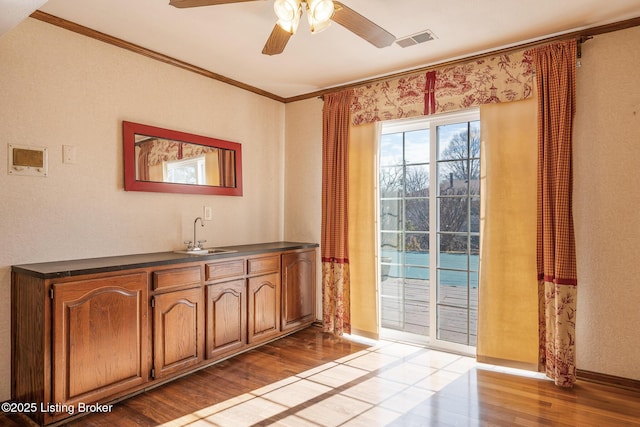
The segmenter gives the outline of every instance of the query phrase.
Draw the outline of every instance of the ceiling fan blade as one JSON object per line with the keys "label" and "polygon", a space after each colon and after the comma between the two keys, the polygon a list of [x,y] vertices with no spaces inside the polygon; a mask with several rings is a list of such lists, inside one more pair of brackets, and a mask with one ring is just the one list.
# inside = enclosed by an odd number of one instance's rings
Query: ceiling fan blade
{"label": "ceiling fan blade", "polygon": [[292,34],[282,28],[276,24],[267,41],[262,51],[263,54],[268,55],[276,55],[282,53],[288,42]]}
{"label": "ceiling fan blade", "polygon": [[205,6],[225,4],[232,3],[237,3],[251,1],[257,1],[255,0],[170,0],[169,5],[179,8],[187,8]]}
{"label": "ceiling fan blade", "polygon": [[396,40],[395,36],[390,33],[360,14],[349,8],[338,1],[334,1],[335,9],[335,13],[331,19],[355,34],[379,48],[386,47],[390,45]]}

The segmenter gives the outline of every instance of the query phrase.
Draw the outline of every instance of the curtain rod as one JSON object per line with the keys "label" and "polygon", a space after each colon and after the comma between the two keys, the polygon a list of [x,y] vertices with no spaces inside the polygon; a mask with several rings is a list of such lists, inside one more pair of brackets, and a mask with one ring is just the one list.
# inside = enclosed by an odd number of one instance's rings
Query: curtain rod
{"label": "curtain rod", "polygon": [[589,40],[593,39],[593,36],[581,36],[577,41],[577,58],[580,59],[581,59],[582,55],[582,44]]}

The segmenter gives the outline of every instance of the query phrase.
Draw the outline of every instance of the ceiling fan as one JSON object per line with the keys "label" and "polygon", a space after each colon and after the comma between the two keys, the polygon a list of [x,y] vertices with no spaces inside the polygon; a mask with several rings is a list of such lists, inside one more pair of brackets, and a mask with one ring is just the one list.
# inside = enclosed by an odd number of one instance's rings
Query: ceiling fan
{"label": "ceiling fan", "polygon": [[[295,32],[303,12],[302,3],[306,4],[306,11],[312,33],[324,30],[332,20],[380,49],[390,45],[397,39],[393,35],[365,17],[346,6],[340,2],[328,0],[275,0],[274,7],[278,20],[263,49],[262,53],[268,55],[274,55],[282,53],[290,38]],[[252,1],[265,1],[263,0],[170,0],[170,5],[179,8],[186,8]]]}

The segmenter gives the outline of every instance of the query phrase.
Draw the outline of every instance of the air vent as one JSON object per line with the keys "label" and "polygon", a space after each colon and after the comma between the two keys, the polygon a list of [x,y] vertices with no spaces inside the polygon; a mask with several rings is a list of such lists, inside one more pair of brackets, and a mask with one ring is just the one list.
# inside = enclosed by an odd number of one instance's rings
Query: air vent
{"label": "air vent", "polygon": [[418,33],[402,38],[396,40],[396,43],[403,48],[426,42],[437,38],[431,30],[425,30],[425,31]]}

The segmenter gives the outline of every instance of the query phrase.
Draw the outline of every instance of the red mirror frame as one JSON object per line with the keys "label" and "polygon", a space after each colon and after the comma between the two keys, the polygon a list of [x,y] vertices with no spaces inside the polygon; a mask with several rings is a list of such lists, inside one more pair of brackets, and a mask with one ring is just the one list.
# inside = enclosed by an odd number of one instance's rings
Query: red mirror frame
{"label": "red mirror frame", "polygon": [[[129,191],[136,191],[217,195],[242,196],[243,192],[242,185],[242,157],[241,144],[218,139],[150,126],[133,122],[123,121],[124,190]],[[228,187],[184,184],[147,181],[140,181],[136,179],[135,149],[135,138],[136,134],[189,143],[235,151],[235,187]]]}

